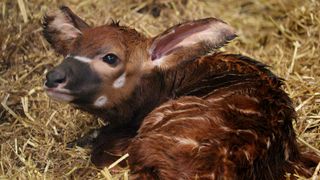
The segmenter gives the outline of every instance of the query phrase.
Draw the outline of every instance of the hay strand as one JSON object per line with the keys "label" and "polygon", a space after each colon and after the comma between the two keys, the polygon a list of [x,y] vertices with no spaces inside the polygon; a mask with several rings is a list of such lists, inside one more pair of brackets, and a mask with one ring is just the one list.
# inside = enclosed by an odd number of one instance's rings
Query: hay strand
{"label": "hay strand", "polygon": [[21,14],[23,18],[23,20],[26,24],[28,22],[28,18],[26,9],[25,4],[23,0],[18,0],[18,3]]}
{"label": "hay strand", "polygon": [[109,170],[118,165],[120,162],[129,157],[129,154],[128,153],[124,155],[117,160],[115,162],[108,166],[108,168]]}

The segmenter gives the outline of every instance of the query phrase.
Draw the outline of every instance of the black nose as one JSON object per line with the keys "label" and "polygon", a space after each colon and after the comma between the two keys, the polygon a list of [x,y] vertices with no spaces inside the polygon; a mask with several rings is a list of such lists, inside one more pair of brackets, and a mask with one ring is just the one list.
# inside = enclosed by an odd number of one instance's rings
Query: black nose
{"label": "black nose", "polygon": [[62,71],[57,70],[53,70],[49,72],[48,72],[46,76],[46,81],[45,85],[50,88],[52,88],[56,87],[60,84],[64,83],[66,80],[66,73]]}

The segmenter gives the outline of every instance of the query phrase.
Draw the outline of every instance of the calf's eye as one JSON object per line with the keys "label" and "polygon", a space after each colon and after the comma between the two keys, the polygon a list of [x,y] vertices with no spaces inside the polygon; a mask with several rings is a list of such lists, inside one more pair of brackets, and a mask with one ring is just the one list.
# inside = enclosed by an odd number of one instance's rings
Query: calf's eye
{"label": "calf's eye", "polygon": [[118,58],[115,54],[113,54],[111,53],[106,55],[102,58],[104,62],[110,65],[116,65],[117,64],[119,59]]}

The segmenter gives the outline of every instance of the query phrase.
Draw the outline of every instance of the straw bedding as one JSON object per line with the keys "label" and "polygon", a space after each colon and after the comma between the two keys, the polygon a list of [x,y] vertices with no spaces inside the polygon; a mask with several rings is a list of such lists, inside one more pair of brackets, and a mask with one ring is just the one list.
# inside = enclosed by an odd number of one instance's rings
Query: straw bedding
{"label": "straw bedding", "polygon": [[[108,22],[112,19],[120,20],[120,24],[130,26],[149,36],[153,36],[178,22],[212,16],[223,19],[237,29],[239,37],[222,50],[234,53],[241,53],[257,59],[269,65],[273,72],[286,80],[285,89],[293,100],[298,114],[298,119],[293,123],[301,146],[315,152],[320,153],[320,2],[316,0],[243,0],[239,1],[227,0],[156,0],[154,5],[153,0],[107,0],[103,1],[93,0],[72,0],[68,1],[52,0],[1,0],[0,5],[0,113],[0,179],[51,179],[55,178],[90,179],[127,179],[129,170],[112,167],[101,170],[96,169],[90,162],[88,149],[77,148],[67,149],[66,144],[94,128],[103,126],[103,122],[97,118],[79,111],[66,104],[60,103],[50,100],[42,89],[44,77],[46,72],[61,61],[62,57],[54,53],[41,35],[41,18],[48,9],[54,9],[63,4],[67,5],[92,25],[99,25]],[[314,173],[315,180],[320,167]]]}

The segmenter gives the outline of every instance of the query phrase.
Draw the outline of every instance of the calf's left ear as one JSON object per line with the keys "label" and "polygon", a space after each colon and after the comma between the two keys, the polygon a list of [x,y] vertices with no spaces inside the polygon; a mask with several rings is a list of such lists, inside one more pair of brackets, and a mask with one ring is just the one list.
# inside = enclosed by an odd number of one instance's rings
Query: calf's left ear
{"label": "calf's left ear", "polygon": [[71,11],[68,7],[64,6],[61,6],[58,11],[49,12],[46,14],[43,20],[43,34],[46,39],[56,51],[57,52],[65,56],[67,55],[70,49],[70,47],[74,39],[81,35],[83,30],[89,27],[89,25],[83,20]]}
{"label": "calf's left ear", "polygon": [[208,18],[184,23],[172,27],[167,30],[158,36],[154,38],[149,49],[149,62],[148,68],[153,67],[159,67],[165,69],[175,66],[183,62],[194,59],[198,57],[214,51],[230,41],[236,37],[235,30],[230,26],[224,22],[218,19],[214,18]]}

